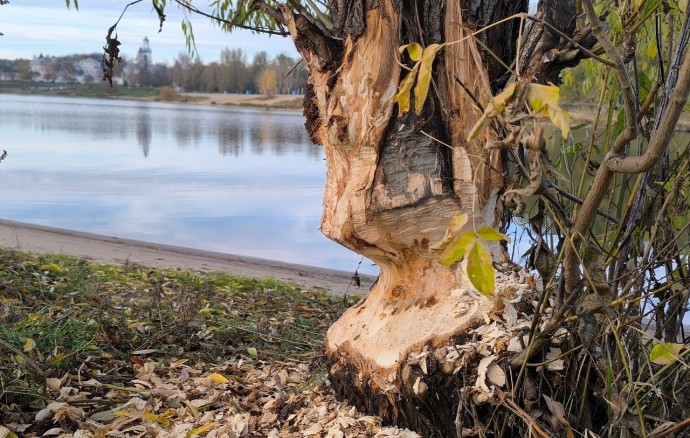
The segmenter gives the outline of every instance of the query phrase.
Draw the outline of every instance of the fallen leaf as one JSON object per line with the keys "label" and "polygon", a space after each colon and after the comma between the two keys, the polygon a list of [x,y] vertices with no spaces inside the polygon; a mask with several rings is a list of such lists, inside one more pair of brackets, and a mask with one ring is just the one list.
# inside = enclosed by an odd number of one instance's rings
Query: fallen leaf
{"label": "fallen leaf", "polygon": [[506,377],[505,373],[497,363],[493,362],[489,364],[486,375],[489,381],[498,386],[501,387],[505,386],[506,382]]}
{"label": "fallen leaf", "polygon": [[565,410],[563,404],[555,400],[544,394],[542,394],[547,406],[550,411],[561,425],[564,426],[568,424],[568,423],[565,417]]}
{"label": "fallen leaf", "polygon": [[224,384],[229,383],[228,379],[222,375],[217,373],[212,373],[208,375],[208,379],[209,378],[216,383],[220,384]]}

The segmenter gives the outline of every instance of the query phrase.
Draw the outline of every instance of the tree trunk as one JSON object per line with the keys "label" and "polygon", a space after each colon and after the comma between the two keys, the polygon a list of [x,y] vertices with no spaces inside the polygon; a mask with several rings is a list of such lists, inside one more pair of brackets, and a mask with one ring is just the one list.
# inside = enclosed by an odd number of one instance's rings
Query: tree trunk
{"label": "tree trunk", "polygon": [[[488,344],[458,358],[451,351],[472,337],[472,330],[487,323],[492,313],[500,314],[526,281],[507,262],[500,247],[490,248],[497,271],[496,293],[487,298],[474,293],[463,262],[448,266],[439,263],[439,254],[428,247],[441,240],[451,218],[463,212],[471,215],[467,230],[502,226],[502,207],[499,196],[505,179],[503,161],[498,151],[486,152],[483,145],[495,134],[488,129],[475,140],[466,141],[468,131],[482,115],[483,108],[511,76],[500,64],[512,64],[520,19],[509,20],[479,35],[480,43],[468,35],[475,30],[528,8],[527,0],[468,0],[460,2],[420,2],[412,0],[333,1],[333,32],[337,38],[325,37],[313,23],[285,8],[281,10],[294,41],[310,69],[308,92],[305,98],[306,126],[314,142],[324,146],[328,171],[321,230],[327,237],[375,261],[381,269],[379,280],[363,300],[343,314],[328,332],[325,346],[331,381],[337,392],[390,422],[410,427],[426,436],[435,431],[452,436],[461,429],[456,420],[461,391],[455,373],[463,360],[467,375],[474,374],[481,359],[505,353],[507,345]],[[405,73],[399,62],[398,47],[415,41],[423,45],[463,40],[442,50],[434,63],[432,86],[420,115],[399,113],[392,100]]]}

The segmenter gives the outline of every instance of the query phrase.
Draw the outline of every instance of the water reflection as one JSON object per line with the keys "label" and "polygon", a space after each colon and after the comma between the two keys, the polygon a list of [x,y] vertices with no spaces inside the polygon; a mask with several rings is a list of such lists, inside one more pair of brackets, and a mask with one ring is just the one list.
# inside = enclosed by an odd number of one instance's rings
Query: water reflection
{"label": "water reflection", "polygon": [[[3,133],[0,149],[7,149],[10,155],[0,166],[0,183],[3,188],[3,209],[0,216],[8,219],[124,237],[352,271],[357,267],[360,257],[325,238],[319,231],[325,171],[322,149],[311,144],[299,113],[130,101],[0,95],[0,129]],[[377,269],[366,262],[361,272],[375,274]]]}
{"label": "water reflection", "polygon": [[137,139],[142,150],[144,157],[148,157],[152,138],[151,125],[151,119],[148,107],[140,107],[137,112],[138,112],[136,133]]}

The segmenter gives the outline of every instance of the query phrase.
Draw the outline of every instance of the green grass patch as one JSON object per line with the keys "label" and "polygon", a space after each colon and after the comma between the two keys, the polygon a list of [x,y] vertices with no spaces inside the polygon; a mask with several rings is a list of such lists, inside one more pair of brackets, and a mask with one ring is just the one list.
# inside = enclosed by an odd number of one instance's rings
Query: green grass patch
{"label": "green grass patch", "polygon": [[239,360],[290,360],[308,361],[322,368],[321,345],[327,328],[355,299],[338,297],[319,290],[304,291],[300,287],[269,279],[260,280],[219,273],[197,273],[180,270],[161,270],[138,266],[120,266],[93,264],[82,259],[61,255],[34,256],[20,252],[0,249],[0,403],[29,406],[40,398],[45,379],[71,373],[88,379],[90,375],[106,375],[115,380],[145,356],[155,356],[158,360],[171,361],[185,359],[191,362],[224,363]]}

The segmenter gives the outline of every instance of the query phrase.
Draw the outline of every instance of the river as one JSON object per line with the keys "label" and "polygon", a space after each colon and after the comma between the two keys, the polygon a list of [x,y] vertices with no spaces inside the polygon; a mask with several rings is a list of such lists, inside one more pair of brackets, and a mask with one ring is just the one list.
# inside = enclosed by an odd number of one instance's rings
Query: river
{"label": "river", "polygon": [[[0,94],[0,149],[7,150],[8,156],[0,165],[1,208],[0,218],[146,241],[350,271],[358,267],[361,257],[324,237],[319,230],[326,170],[321,148],[310,143],[302,115],[295,112],[139,101]],[[365,259],[359,267],[361,273],[377,274],[378,268]]]}

